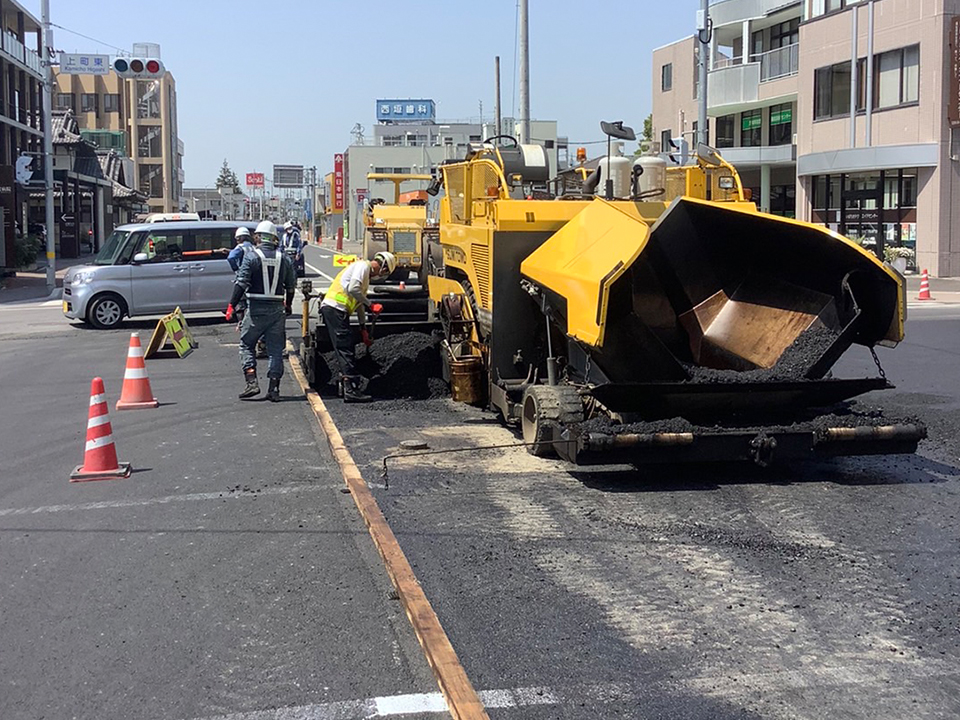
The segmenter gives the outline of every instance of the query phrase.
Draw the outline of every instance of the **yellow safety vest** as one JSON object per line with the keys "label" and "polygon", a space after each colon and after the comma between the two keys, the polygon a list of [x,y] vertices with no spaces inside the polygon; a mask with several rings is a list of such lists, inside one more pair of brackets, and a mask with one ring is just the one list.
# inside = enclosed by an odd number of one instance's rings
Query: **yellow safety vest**
{"label": "yellow safety vest", "polygon": [[346,293],[343,287],[342,281],[342,277],[350,266],[349,266],[338,273],[325,295],[325,300],[331,300],[344,306],[348,314],[353,314],[359,305],[359,302],[354,298]]}

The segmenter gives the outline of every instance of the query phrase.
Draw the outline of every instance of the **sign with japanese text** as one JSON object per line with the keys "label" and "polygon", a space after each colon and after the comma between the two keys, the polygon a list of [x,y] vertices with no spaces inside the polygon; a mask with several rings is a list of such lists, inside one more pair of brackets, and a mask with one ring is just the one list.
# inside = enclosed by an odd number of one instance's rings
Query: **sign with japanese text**
{"label": "sign with japanese text", "polygon": [[960,16],[954,16],[952,20],[949,39],[950,65],[950,94],[948,100],[948,122],[955,127],[960,126]]}
{"label": "sign with japanese text", "polygon": [[434,101],[429,99],[408,99],[404,100],[377,100],[377,121],[398,121],[435,120],[436,110]]}
{"label": "sign with japanese text", "polygon": [[264,173],[246,173],[246,186],[251,187],[264,188]]}
{"label": "sign with japanese text", "polygon": [[60,53],[59,68],[60,72],[66,74],[82,74],[105,75],[109,74],[111,68],[108,55]]}
{"label": "sign with japanese text", "polygon": [[334,157],[334,184],[333,191],[334,199],[333,210],[342,212],[344,208],[344,192],[345,188],[344,177],[344,158],[342,153],[337,153]]}

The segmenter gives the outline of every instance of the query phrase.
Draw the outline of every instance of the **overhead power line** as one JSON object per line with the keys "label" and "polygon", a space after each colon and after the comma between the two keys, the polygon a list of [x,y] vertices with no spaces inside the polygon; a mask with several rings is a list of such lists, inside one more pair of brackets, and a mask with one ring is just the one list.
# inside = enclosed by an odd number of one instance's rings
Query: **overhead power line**
{"label": "overhead power line", "polygon": [[131,54],[128,50],[104,41],[92,37],[66,27],[54,23],[50,23],[51,27],[53,27],[94,42],[106,47],[116,50],[121,54]]}

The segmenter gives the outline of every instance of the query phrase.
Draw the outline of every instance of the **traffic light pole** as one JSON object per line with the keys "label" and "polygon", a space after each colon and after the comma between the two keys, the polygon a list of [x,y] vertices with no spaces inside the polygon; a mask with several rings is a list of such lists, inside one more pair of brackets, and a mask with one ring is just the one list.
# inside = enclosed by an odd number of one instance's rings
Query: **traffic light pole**
{"label": "traffic light pole", "polygon": [[43,91],[43,120],[44,134],[43,138],[44,154],[46,251],[47,262],[46,283],[48,293],[52,294],[56,287],[56,263],[53,168],[52,122],[53,74],[52,65],[53,51],[53,42],[50,15],[49,0],[42,0],[41,6],[42,10],[43,42],[42,42],[44,74]]}

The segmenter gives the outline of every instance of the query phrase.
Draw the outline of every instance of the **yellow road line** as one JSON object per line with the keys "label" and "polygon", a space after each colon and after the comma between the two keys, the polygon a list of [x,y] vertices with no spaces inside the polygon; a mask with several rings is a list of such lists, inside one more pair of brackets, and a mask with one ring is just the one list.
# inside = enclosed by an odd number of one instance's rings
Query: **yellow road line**
{"label": "yellow road line", "polygon": [[325,434],[331,452],[338,464],[345,482],[381,556],[388,574],[397,592],[427,660],[434,674],[452,716],[456,720],[488,720],[488,716],[453,647],[390,527],[352,457],[320,396],[308,385],[303,369],[291,351],[289,359],[292,372],[307,398],[316,417]]}

